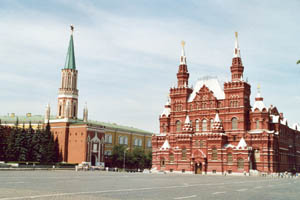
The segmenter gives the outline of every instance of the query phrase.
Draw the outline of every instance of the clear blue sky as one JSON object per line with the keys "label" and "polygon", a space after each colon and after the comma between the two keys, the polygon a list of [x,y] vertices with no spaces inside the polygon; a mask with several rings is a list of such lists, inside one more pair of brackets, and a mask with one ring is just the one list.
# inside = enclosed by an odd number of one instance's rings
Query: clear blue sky
{"label": "clear blue sky", "polygon": [[51,1],[30,0],[24,1],[0,0],[0,11],[0,116],[13,112],[20,115],[30,112],[34,114],[44,114],[46,103],[51,103],[51,114],[56,115],[56,101],[60,79],[60,71],[64,64],[70,32],[69,25],[74,23],[75,29],[74,39],[76,60],[79,73],[79,117],[81,117],[84,103],[87,102],[89,109],[89,119],[118,123],[157,132],[159,127],[158,118],[163,108],[170,87],[176,83],[176,75],[179,63],[180,49],[180,40],[186,40],[186,52],[191,84],[195,83],[197,79],[207,75],[216,75],[223,81],[230,79],[230,68],[234,42],[234,32],[238,30],[242,58],[245,69],[244,75],[252,86],[252,95],[251,104],[253,105],[257,85],[261,84],[261,92],[267,106],[274,105],[283,113],[290,123],[300,122],[300,66],[295,65],[300,56],[300,28],[299,24],[300,14],[300,1],[266,1],[262,0],[244,1],[226,1],[220,0],[200,1],[196,0],[186,1],[145,1],[139,0],[121,1],[73,1],[69,0]]}

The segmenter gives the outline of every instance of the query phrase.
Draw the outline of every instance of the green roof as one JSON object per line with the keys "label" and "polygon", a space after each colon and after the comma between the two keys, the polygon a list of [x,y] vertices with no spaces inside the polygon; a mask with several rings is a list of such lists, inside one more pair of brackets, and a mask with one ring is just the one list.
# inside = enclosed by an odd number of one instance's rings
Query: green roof
{"label": "green roof", "polygon": [[73,39],[73,35],[72,33],[70,38],[68,50],[65,64],[64,69],[74,69],[75,71],[76,67],[75,59],[74,46]]}
{"label": "green roof", "polygon": [[[17,120],[17,119],[19,120],[19,124],[28,123],[30,122],[34,124],[41,123],[41,124],[44,123],[44,116],[40,115],[36,115],[26,116],[15,115],[14,117],[10,116],[0,116],[1,124],[14,124]],[[55,119],[55,116],[51,116],[50,119]]]}
{"label": "green roof", "polygon": [[151,132],[136,128],[127,126],[120,125],[115,123],[99,122],[100,121],[89,120],[88,123],[94,125],[92,124],[103,126],[107,128],[122,130],[132,132],[147,134],[152,135],[153,133]]}
{"label": "green roof", "polygon": [[[15,123],[18,118],[20,124],[32,122],[30,123],[35,124],[41,123],[40,124],[44,123],[44,116],[42,115],[31,115],[30,117],[26,116],[22,116],[16,115],[14,117],[8,116],[0,116],[1,124],[15,124]],[[113,129],[121,130],[131,132],[139,133],[147,135],[152,135],[153,133],[151,132],[136,128],[127,126],[120,125],[115,123],[101,122],[93,120],[89,120],[88,123],[88,124],[93,125],[104,126],[102,127]],[[70,122],[73,124],[85,124],[87,123],[82,121],[84,120],[79,119],[74,122]],[[56,116],[50,116],[50,119],[56,119]]]}

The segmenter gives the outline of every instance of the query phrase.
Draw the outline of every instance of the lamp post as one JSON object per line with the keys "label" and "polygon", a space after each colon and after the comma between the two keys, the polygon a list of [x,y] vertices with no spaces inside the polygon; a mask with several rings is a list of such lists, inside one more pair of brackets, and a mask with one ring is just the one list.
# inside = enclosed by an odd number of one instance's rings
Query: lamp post
{"label": "lamp post", "polygon": [[123,170],[125,173],[125,162],[126,156],[125,158],[126,152],[127,150],[128,152],[129,148],[125,148],[124,151],[123,164]]}

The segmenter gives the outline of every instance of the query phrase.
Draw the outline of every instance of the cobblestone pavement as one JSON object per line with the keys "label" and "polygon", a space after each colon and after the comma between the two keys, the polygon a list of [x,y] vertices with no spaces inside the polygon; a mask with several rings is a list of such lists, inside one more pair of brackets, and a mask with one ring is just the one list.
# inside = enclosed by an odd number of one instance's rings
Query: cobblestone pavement
{"label": "cobblestone pavement", "polygon": [[202,199],[206,200],[213,199],[249,199],[253,200],[282,199],[286,200],[291,199],[296,200],[300,199],[300,178],[281,178],[259,177],[227,176],[209,176],[181,174],[151,174],[133,173],[101,172],[97,171],[89,172],[61,171],[0,171],[0,200],[35,199],[43,199],[47,200],[52,199],[74,199],[78,199],[125,200],[174,200],[185,199],[190,200]]}

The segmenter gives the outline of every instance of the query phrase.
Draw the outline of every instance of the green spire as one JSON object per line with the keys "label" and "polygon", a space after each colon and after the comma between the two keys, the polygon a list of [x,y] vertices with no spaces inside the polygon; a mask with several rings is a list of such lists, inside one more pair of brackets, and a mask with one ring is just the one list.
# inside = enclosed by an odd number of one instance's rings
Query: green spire
{"label": "green spire", "polygon": [[66,60],[65,64],[64,69],[76,69],[75,56],[74,51],[73,34],[74,27],[71,24],[71,34],[69,44]]}

